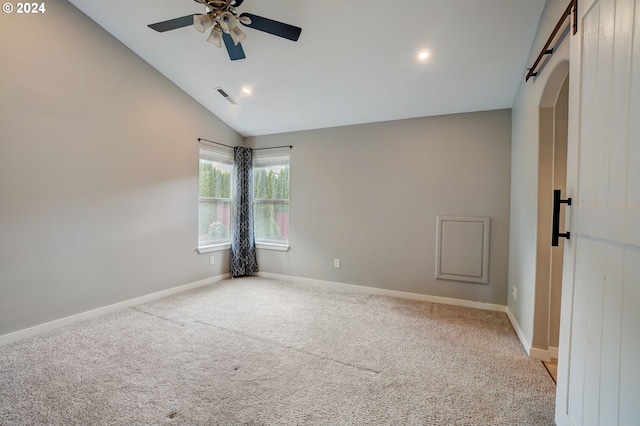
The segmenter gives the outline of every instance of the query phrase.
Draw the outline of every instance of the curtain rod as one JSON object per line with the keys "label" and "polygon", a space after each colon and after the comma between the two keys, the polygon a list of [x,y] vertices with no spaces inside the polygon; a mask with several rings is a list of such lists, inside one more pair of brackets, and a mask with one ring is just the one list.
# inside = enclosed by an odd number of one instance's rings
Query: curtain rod
{"label": "curtain rod", "polygon": [[204,141],[219,145],[233,149],[235,147],[221,143],[206,139],[202,138],[199,138],[197,139],[199,142]]}
{"label": "curtain rod", "polygon": [[[202,138],[198,138],[198,142],[204,141],[208,142],[227,147],[232,149],[235,147],[221,143],[206,139]],[[287,148],[292,149],[293,147],[289,145],[290,146],[282,146],[270,147],[253,149],[254,151],[261,150],[275,149],[282,148]]]}
{"label": "curtain rod", "polygon": [[554,53],[554,49],[549,47],[567,18],[569,16],[573,13],[573,35],[577,34],[578,18],[577,14],[578,4],[578,0],[571,0],[567,8],[558,22],[555,27],[531,68],[528,68],[528,72],[525,78],[525,83],[532,77],[536,77],[539,71],[537,68],[540,62],[545,55],[551,55]]}

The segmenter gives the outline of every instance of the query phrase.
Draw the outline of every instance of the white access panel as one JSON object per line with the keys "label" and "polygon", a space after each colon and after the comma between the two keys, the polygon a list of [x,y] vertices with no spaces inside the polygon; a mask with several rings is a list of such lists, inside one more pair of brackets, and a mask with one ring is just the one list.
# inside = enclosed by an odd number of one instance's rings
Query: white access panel
{"label": "white access panel", "polygon": [[437,216],[436,274],[435,278],[440,279],[479,283],[488,283],[490,221],[490,217],[441,216]]}

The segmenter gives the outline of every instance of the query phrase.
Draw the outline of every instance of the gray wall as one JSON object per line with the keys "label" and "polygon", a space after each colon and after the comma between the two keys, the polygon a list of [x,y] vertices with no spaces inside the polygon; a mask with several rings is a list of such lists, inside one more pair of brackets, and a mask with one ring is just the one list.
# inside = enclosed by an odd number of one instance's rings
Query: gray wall
{"label": "gray wall", "polygon": [[[216,252],[216,266],[209,266],[208,255],[196,255],[197,136],[235,145],[244,143],[241,137],[67,2],[48,2],[46,16],[3,15],[0,29],[0,176],[0,335],[82,312],[228,272],[229,251]],[[245,142],[255,146],[292,144],[291,250],[287,253],[259,250],[262,271],[498,304],[506,303],[509,204],[510,112],[506,110],[380,123],[252,138]],[[435,216],[446,215],[492,216],[490,285],[434,280]],[[332,259],[342,258],[342,269],[332,269]]]}
{"label": "gray wall", "polygon": [[[291,153],[290,252],[259,250],[260,271],[279,274],[504,305],[507,299],[511,116],[509,110],[494,111],[395,121],[247,138],[246,144],[253,147],[293,145]],[[491,216],[491,235],[489,285],[437,280],[435,278],[436,215]],[[333,258],[342,259],[342,269],[333,269]]]}
{"label": "gray wall", "polygon": [[210,267],[207,255],[196,255],[198,136],[238,145],[243,139],[67,2],[47,2],[47,14],[30,16],[2,14],[0,28],[0,238],[0,335],[63,317],[228,272],[228,252],[217,253],[217,265]]}
{"label": "gray wall", "polygon": [[[569,38],[565,38],[546,62],[538,77],[525,82],[526,70],[523,70],[521,84],[512,109],[511,212],[509,263],[509,287],[517,287],[517,299],[513,299],[513,294],[509,290],[508,307],[514,319],[524,346],[528,351],[532,347],[534,328],[538,328],[548,326],[548,315],[544,315],[542,311],[548,310],[548,305],[542,304],[536,305],[536,279],[537,259],[539,144],[544,135],[540,130],[540,109],[553,106],[566,75],[564,69],[568,70],[569,48]],[[527,67],[532,65],[568,3],[560,0],[547,0],[534,42],[531,49]],[[538,308],[541,312],[535,315]],[[535,320],[536,315],[540,321]]]}

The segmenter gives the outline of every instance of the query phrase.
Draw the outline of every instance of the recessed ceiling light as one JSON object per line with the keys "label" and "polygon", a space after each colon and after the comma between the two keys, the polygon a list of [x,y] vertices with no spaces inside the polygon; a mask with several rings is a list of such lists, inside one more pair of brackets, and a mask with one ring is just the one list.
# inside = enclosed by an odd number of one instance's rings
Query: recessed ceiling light
{"label": "recessed ceiling light", "polygon": [[245,88],[242,88],[242,92],[245,94],[251,94],[252,92],[253,91],[249,88],[247,87],[243,87]]}
{"label": "recessed ceiling light", "polygon": [[425,61],[429,56],[429,52],[427,51],[420,51],[417,56],[420,61]]}

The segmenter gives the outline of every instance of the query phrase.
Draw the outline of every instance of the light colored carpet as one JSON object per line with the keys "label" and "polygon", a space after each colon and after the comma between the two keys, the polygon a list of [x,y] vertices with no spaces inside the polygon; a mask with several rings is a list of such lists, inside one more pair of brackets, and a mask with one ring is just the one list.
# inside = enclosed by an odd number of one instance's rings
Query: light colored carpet
{"label": "light colored carpet", "polygon": [[0,347],[0,425],[373,425],[553,425],[555,385],[540,362],[527,357],[504,313],[368,295],[339,292],[260,278],[245,278],[230,280],[135,307]]}

